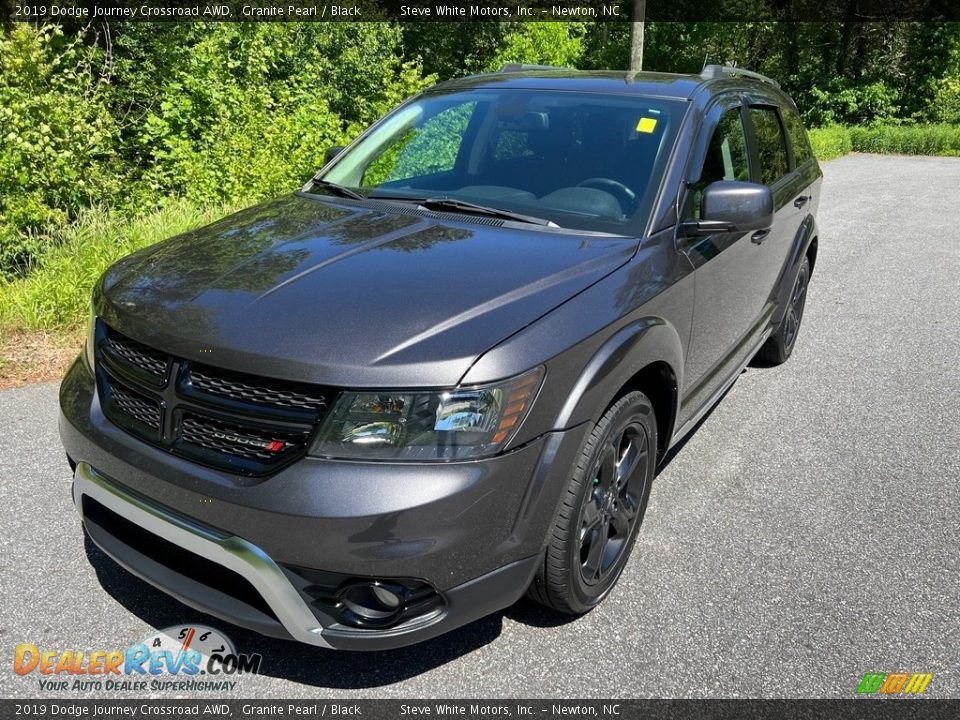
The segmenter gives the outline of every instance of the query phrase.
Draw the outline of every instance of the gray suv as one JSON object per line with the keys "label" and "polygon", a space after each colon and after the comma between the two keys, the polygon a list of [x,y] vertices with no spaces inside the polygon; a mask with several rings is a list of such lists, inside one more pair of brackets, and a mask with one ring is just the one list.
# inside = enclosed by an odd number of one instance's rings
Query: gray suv
{"label": "gray suv", "polygon": [[783,363],[794,349],[817,252],[816,212],[822,175],[794,104],[772,80],[739,69],[709,66],[698,76],[513,67],[436,86],[399,106],[345,149],[331,149],[326,166],[301,190],[138,252],[111,266],[96,286],[86,347],[62,383],[60,433],[75,474],[73,492],[88,537],[121,566],[193,607],[271,636],[341,649],[385,649],[425,640],[510,605],[525,593],[559,613],[585,614],[612,591],[637,537],[658,463],[722,395],[753,356]]}

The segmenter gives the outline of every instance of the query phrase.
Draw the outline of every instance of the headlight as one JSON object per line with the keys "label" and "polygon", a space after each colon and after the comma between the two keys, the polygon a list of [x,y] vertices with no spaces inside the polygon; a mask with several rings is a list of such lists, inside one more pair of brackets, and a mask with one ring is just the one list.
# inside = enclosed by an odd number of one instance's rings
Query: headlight
{"label": "headlight", "polygon": [[324,423],[311,450],[312,455],[336,458],[438,461],[467,459],[496,454],[505,447],[514,436],[528,413],[539,389],[543,375],[541,367],[513,379],[493,385],[447,391],[409,392],[348,392],[343,394]]}
{"label": "headlight", "polygon": [[91,307],[91,311],[89,316],[83,352],[86,363],[92,373],[95,368],[96,316]]}

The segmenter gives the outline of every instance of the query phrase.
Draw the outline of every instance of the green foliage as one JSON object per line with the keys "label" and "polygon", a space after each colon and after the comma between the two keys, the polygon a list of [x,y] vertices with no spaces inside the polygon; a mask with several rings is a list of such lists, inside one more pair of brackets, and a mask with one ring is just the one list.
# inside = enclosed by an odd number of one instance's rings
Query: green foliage
{"label": "green foliage", "polygon": [[945,73],[940,79],[935,81],[934,90],[933,110],[930,114],[934,119],[947,123],[960,124],[960,39],[958,39],[950,53]]}
{"label": "green foliage", "polygon": [[960,156],[960,126],[948,124],[876,124],[878,125],[847,127],[836,125],[810,130],[809,135],[814,152],[819,160],[827,160],[844,155],[852,151],[861,152],[893,154]]}
{"label": "green foliage", "polygon": [[157,107],[147,115],[141,138],[151,157],[144,180],[157,192],[183,194],[198,202],[215,202],[243,194],[257,198],[269,196],[303,183],[321,164],[326,147],[347,142],[350,135],[426,84],[413,64],[403,64],[395,52],[401,38],[396,28],[375,24],[317,23],[300,25],[264,24],[220,24],[209,30],[187,53],[183,64],[160,90]]}
{"label": "green foliage", "polygon": [[586,29],[585,23],[537,22],[523,23],[518,29],[505,35],[498,49],[486,66],[487,70],[498,70],[504,63],[513,62],[550,65],[564,67],[577,67],[583,52],[583,39]]}
{"label": "green foliage", "polygon": [[348,140],[396,104],[433,82],[414,62],[403,60],[400,27],[383,23],[322,23],[178,24],[122,26],[109,53],[99,48],[106,41],[88,29],[68,36],[60,27],[18,25],[0,39],[0,279],[24,274],[40,262],[61,228],[85,208],[102,204],[121,214],[135,215],[156,208],[168,195],[184,196],[199,204],[217,203],[241,197],[259,199],[298,187],[322,165],[325,148]]}
{"label": "green foliage", "polygon": [[104,103],[104,79],[96,76],[100,66],[97,53],[82,45],[77,38],[66,39],[58,28],[48,26],[37,30],[21,24],[0,39],[0,227],[0,277],[21,274],[43,253],[46,243],[44,233],[72,219],[80,209],[115,196],[122,185],[123,169],[112,164],[116,126]]}
{"label": "green foliage", "polygon": [[469,74],[496,70],[506,62],[517,62],[575,67],[580,66],[588,27],[587,23],[567,22],[435,22],[409,23],[403,26],[403,43],[407,57],[418,59],[422,64],[425,73],[435,74],[441,79],[449,79]]}
{"label": "green foliage", "polygon": [[825,87],[811,87],[809,94],[809,103],[805,108],[805,120],[813,126],[827,125],[840,122],[857,123],[876,121],[889,121],[899,113],[898,92],[883,81],[861,84],[850,84],[838,77],[826,83]]}
{"label": "green foliage", "polygon": [[404,55],[421,62],[425,73],[432,74],[443,80],[480,72],[488,68],[507,34],[521,28],[521,23],[479,22],[432,22],[408,23],[402,26]]}
{"label": "green foliage", "polygon": [[935,108],[934,117],[942,122],[954,124],[960,124],[960,74],[956,77],[946,77],[939,80],[935,98]]}
{"label": "green foliage", "polygon": [[240,199],[233,205],[217,205],[201,208],[181,199],[134,220],[113,215],[98,209],[83,211],[75,222],[55,232],[51,249],[43,264],[26,278],[0,284],[0,332],[19,330],[72,330],[81,327],[89,312],[90,297],[93,285],[108,266],[118,259],[132,252],[167,238],[209,223],[246,203]]}
{"label": "green foliage", "polygon": [[[728,64],[762,72],[778,80],[796,101],[808,125],[861,124],[882,120],[955,121],[955,110],[938,113],[938,107],[956,108],[960,73],[953,58],[960,47],[960,23],[860,22],[777,22],[778,6],[790,5],[762,0],[736,0],[736,16],[756,18],[753,22],[682,23],[650,22],[645,25],[644,70],[697,73],[707,63]],[[628,23],[595,23],[587,28],[580,67],[623,69],[627,68],[631,29]]]}
{"label": "green foliage", "polygon": [[821,128],[809,129],[808,134],[814,154],[820,161],[829,160],[847,154],[852,151],[852,144],[849,131],[845,127],[838,125],[831,125]]}
{"label": "green foliage", "polygon": [[854,127],[849,130],[853,150],[860,152],[919,155],[943,155],[956,156],[960,155],[960,125],[933,124],[929,125],[880,125],[865,127]]}

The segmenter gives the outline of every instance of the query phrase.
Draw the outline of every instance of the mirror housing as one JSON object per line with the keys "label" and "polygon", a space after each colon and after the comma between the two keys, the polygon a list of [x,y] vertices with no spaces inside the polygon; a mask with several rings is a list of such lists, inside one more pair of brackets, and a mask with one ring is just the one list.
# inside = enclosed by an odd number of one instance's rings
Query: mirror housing
{"label": "mirror housing", "polygon": [[344,146],[332,146],[326,150],[324,157],[324,165],[328,164],[344,150]]}
{"label": "mirror housing", "polygon": [[756,183],[737,181],[716,181],[707,186],[702,193],[700,219],[684,222],[684,231],[687,236],[702,236],[722,233],[745,232],[768,229],[772,226],[774,213],[772,192],[768,186]]}

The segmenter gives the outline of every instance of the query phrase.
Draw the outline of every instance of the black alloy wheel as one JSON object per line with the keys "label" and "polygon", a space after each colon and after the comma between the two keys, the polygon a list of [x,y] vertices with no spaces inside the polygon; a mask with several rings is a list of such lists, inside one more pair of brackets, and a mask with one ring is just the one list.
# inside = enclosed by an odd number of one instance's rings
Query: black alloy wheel
{"label": "black alloy wheel", "polygon": [[623,396],[606,411],[586,440],[551,529],[544,560],[529,590],[529,596],[543,605],[567,614],[584,614],[599,604],[615,585],[628,559],[642,521],[655,471],[657,456],[657,427],[653,408],[647,396],[635,390]]}

